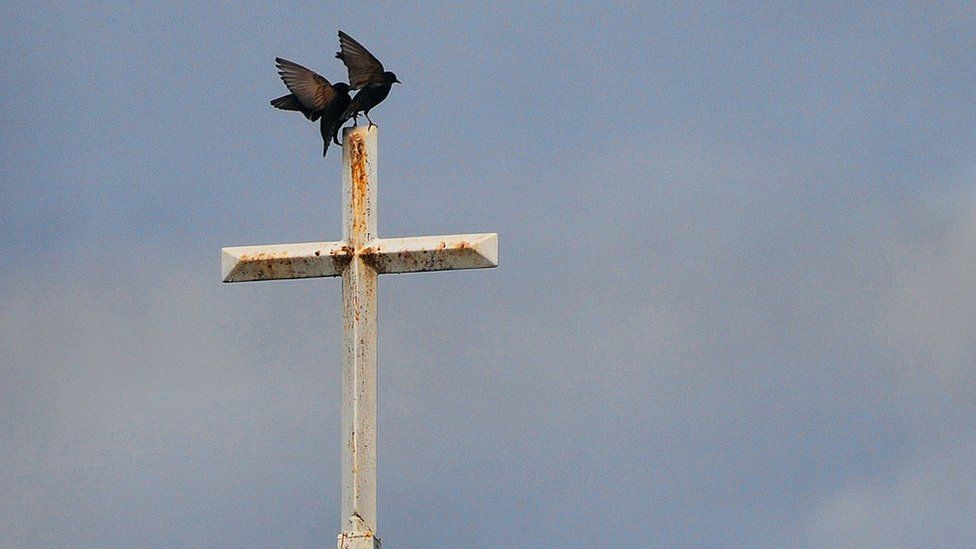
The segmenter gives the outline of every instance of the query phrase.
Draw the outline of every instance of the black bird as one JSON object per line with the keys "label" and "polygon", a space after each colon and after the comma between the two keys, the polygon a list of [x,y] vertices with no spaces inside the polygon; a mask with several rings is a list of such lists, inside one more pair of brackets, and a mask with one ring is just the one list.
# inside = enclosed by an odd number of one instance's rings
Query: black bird
{"label": "black bird", "polygon": [[343,82],[332,84],[322,76],[298,64],[283,58],[276,58],[276,64],[280,77],[292,93],[272,100],[270,105],[283,110],[299,111],[312,122],[321,118],[320,130],[324,143],[322,156],[326,155],[331,139],[346,120],[343,116],[350,104],[349,85]]}
{"label": "black bird", "polygon": [[341,30],[338,33],[340,44],[340,52],[336,53],[336,58],[342,60],[348,70],[350,88],[354,90],[360,90],[353,98],[350,104],[342,115],[343,123],[350,118],[354,118],[354,124],[358,124],[358,113],[362,112],[369,122],[370,127],[375,125],[368,115],[370,110],[385,99],[390,91],[393,83],[401,83],[393,72],[385,71],[383,65],[359,43]]}

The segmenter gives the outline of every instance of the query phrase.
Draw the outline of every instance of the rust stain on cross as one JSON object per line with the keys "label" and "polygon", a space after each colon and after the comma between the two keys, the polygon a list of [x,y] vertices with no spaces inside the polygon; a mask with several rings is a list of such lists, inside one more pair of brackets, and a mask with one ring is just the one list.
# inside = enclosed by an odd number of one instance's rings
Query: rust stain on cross
{"label": "rust stain on cross", "polygon": [[353,185],[352,194],[353,215],[351,241],[353,248],[365,243],[367,230],[367,195],[369,182],[367,172],[367,152],[363,134],[357,133],[351,133],[348,141],[352,151],[351,172]]}

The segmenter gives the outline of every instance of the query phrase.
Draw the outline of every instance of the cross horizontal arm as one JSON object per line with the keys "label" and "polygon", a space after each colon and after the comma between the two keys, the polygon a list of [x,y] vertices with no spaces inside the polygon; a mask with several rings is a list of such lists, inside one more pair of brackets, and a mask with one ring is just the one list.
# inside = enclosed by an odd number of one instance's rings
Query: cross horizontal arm
{"label": "cross horizontal arm", "polygon": [[453,270],[497,267],[498,257],[498,238],[496,233],[452,235],[376,239],[361,252],[379,273],[402,273],[426,271]]}
{"label": "cross horizontal arm", "polygon": [[233,282],[335,276],[339,276],[351,257],[353,250],[343,242],[313,242],[306,243],[233,247],[222,248],[221,258],[222,276],[223,282]]}
{"label": "cross horizontal arm", "polygon": [[497,233],[374,239],[357,250],[345,242],[317,242],[292,244],[232,247],[222,249],[222,278],[224,282],[235,282],[339,276],[354,255],[362,256],[379,273],[406,273],[410,272],[488,268],[498,266]]}

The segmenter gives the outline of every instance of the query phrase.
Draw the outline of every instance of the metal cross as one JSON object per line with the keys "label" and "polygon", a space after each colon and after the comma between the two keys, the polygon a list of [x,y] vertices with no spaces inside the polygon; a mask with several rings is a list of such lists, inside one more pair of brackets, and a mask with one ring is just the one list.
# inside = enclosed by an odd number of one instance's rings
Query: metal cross
{"label": "metal cross", "polygon": [[233,282],[336,276],[342,276],[344,350],[342,424],[342,524],[338,542],[339,549],[379,548],[376,514],[376,334],[378,274],[496,267],[497,263],[497,233],[397,238],[377,238],[377,127],[346,128],[343,137],[342,181],[343,241],[222,248],[222,281]]}

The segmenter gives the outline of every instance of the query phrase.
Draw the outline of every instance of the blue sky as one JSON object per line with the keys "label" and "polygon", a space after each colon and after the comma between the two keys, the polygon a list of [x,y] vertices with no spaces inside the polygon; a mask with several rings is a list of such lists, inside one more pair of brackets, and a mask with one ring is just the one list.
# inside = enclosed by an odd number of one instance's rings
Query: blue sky
{"label": "blue sky", "polygon": [[971,546],[976,542],[976,403],[976,159],[976,9],[961,3],[899,3],[588,5],[582,3],[502,4],[493,7],[405,5],[93,4],[0,7],[0,166],[0,362],[0,546],[331,546],[339,527],[340,295],[336,279],[234,285],[219,283],[220,246],[339,239],[339,149],[322,159],[317,127],[267,104],[284,91],[272,61],[282,55],[338,81],[337,28],[356,37],[404,81],[372,114],[380,130],[380,234],[395,236],[497,231],[502,263],[496,270],[383,277],[380,284],[379,533],[391,547],[593,546],[607,539],[636,546],[838,547]]}

